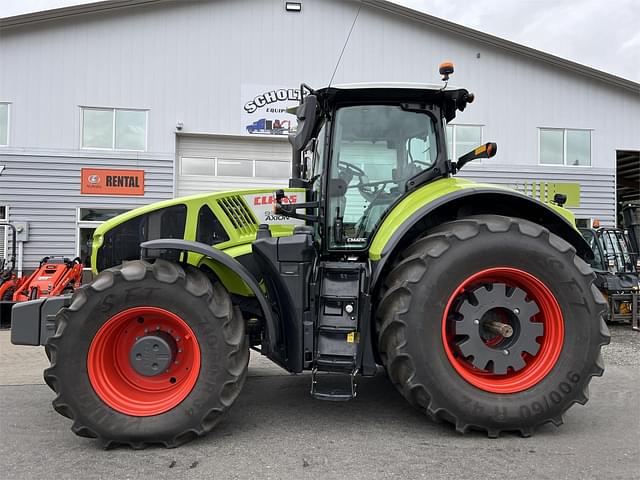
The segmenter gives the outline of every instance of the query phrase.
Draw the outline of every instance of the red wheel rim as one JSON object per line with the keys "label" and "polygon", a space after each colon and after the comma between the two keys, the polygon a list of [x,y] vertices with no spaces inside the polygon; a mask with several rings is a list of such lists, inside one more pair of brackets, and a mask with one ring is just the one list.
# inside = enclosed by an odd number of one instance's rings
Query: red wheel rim
{"label": "red wheel rim", "polygon": [[[87,363],[89,380],[97,395],[111,408],[121,413],[134,416],[150,416],[163,413],[173,408],[183,401],[191,391],[196,383],[200,368],[200,349],[194,333],[184,320],[177,315],[164,309],[153,307],[135,307],[123,311],[113,316],[98,330],[89,348]],[[167,332],[174,339],[177,348],[174,360],[163,373],[153,376],[144,376],[137,372],[130,363],[129,355],[132,347],[137,339],[155,331]]]}
{"label": "red wheel rim", "polygon": [[[520,392],[535,386],[546,377],[556,364],[562,350],[564,338],[564,322],[560,307],[555,297],[546,285],[530,273],[510,267],[497,267],[481,271],[464,280],[456,289],[447,302],[442,321],[442,337],[445,351],[448,359],[459,375],[469,383],[482,390],[494,393],[507,394]],[[459,351],[451,315],[454,306],[464,293],[480,285],[501,283],[524,290],[529,300],[535,302],[540,311],[530,321],[542,323],[545,332],[535,340],[541,346],[535,356],[525,352],[522,357],[525,362],[525,367],[517,371],[510,370],[505,374],[499,374],[477,368]],[[497,343],[493,340],[485,342],[488,346]]]}

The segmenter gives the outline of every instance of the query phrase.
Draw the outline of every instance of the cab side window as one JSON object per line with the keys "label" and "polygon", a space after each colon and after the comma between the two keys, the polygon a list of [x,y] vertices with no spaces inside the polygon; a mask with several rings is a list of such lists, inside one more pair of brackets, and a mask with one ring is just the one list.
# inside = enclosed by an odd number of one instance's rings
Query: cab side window
{"label": "cab side window", "polygon": [[206,204],[200,208],[198,215],[198,221],[196,235],[196,241],[209,245],[213,245],[224,242],[229,240],[229,237],[221,224],[209,206]]}

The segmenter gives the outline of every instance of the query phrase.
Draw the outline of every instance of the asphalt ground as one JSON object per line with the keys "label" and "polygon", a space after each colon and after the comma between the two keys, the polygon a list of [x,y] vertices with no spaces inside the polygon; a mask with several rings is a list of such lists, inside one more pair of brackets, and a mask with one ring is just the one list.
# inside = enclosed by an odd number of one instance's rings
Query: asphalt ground
{"label": "asphalt ground", "polygon": [[492,440],[479,433],[459,435],[448,425],[434,423],[409,406],[383,375],[358,381],[358,398],[348,403],[321,402],[309,397],[310,376],[287,374],[257,355],[252,356],[249,377],[239,398],[224,421],[208,436],[175,449],[151,448],[142,451],[120,448],[105,451],[95,441],[75,436],[69,429],[71,422],[53,411],[51,404],[54,394],[43,382],[41,373],[47,362],[42,348],[11,346],[8,331],[0,331],[0,478],[111,479],[175,478],[196,479],[398,478],[459,479],[640,479],[640,333],[631,331],[630,326],[612,326],[612,344],[603,350],[607,366],[604,377],[594,379],[591,385],[591,399],[586,406],[575,406],[567,413],[563,427],[544,426],[531,438],[525,439],[511,434]]}

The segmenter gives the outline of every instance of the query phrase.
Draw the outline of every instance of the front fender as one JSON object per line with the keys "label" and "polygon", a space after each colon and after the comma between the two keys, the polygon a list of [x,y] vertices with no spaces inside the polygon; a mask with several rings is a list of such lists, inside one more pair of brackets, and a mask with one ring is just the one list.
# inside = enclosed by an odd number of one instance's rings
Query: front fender
{"label": "front fender", "polygon": [[401,201],[387,214],[372,241],[369,253],[373,266],[372,286],[374,287],[384,268],[402,246],[439,224],[474,214],[492,214],[523,218],[542,225],[571,244],[582,258],[590,260],[593,254],[589,246],[575,226],[575,218],[571,212],[555,205],[543,203],[514,190],[504,187],[486,184],[478,184],[464,179],[448,178],[431,183],[413,192]]}
{"label": "front fender", "polygon": [[144,249],[165,249],[176,250],[201,254],[211,259],[211,261],[220,265],[223,269],[227,269],[231,271],[240,278],[251,291],[258,302],[264,316],[266,326],[265,343],[262,347],[266,349],[262,353],[275,361],[279,361],[278,339],[277,336],[278,332],[272,310],[269,302],[260,288],[257,280],[244,265],[223,251],[217,249],[205,244],[189,240],[175,239],[157,239],[144,242],[140,246]]}

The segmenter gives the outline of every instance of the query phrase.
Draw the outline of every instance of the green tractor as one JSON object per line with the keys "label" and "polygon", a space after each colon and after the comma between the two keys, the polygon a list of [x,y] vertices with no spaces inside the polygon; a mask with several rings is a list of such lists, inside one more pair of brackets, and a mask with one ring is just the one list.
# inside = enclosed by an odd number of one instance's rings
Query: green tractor
{"label": "green tractor", "polygon": [[494,156],[497,145],[488,142],[453,162],[447,157],[445,126],[474,99],[468,90],[418,84],[357,84],[314,89],[302,84],[297,131],[290,138],[294,157],[289,187],[275,192],[261,189],[200,195],[166,201],[136,209],[106,222],[95,231],[91,260],[98,277],[69,297],[43,299],[14,306],[12,340],[14,344],[45,345],[51,364],[43,376],[55,393],[54,410],[73,420],[72,430],[80,436],[97,438],[105,445],[126,444],[138,449],[152,443],[172,447],[210,432],[237,398],[246,379],[250,348],[256,350],[290,373],[310,372],[310,394],[320,400],[345,401],[356,397],[358,377],[378,375],[382,368],[404,398],[431,418],[452,423],[457,431],[483,430],[492,438],[510,430],[527,437],[543,423],[562,424],[564,412],[575,403],[585,404],[590,378],[604,373],[599,349],[610,340],[603,316],[607,306],[594,284],[590,248],[574,225],[572,213],[554,204],[546,205],[510,189],[460,179],[454,175],[470,160]]}

